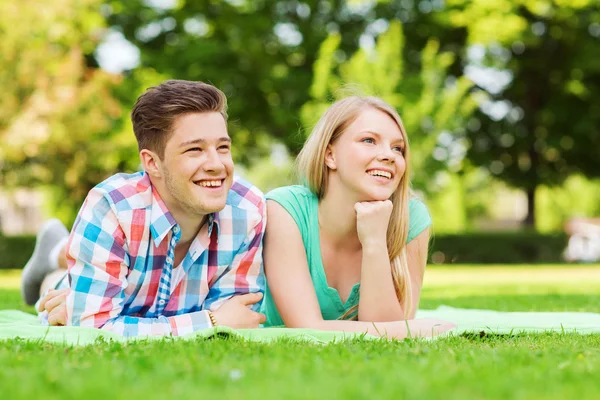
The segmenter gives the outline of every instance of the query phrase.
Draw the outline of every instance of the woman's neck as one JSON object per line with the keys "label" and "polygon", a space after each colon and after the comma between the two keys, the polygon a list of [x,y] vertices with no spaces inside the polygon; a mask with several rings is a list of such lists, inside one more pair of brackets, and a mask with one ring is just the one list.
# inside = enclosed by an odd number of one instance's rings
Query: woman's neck
{"label": "woman's neck", "polygon": [[325,240],[331,246],[336,249],[353,251],[361,248],[361,244],[358,238],[356,220],[356,212],[354,208],[355,203],[348,194],[340,190],[336,190],[331,184],[319,204],[318,215],[321,238]]}

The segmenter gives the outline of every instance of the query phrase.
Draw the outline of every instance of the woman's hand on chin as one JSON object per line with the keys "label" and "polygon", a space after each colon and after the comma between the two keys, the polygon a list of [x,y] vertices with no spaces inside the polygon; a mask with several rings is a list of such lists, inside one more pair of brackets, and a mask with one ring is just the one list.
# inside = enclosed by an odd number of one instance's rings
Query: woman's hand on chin
{"label": "woman's hand on chin", "polygon": [[384,201],[360,202],[355,204],[355,208],[357,216],[357,231],[359,239],[363,247],[382,245],[386,246],[387,231],[393,205],[389,199]]}

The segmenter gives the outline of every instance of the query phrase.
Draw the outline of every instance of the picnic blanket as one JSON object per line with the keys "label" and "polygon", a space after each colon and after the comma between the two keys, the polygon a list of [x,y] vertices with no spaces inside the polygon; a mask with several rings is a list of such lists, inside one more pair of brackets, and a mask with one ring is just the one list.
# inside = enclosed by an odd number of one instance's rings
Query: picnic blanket
{"label": "picnic blanket", "polygon": [[[502,312],[487,310],[463,309],[441,306],[434,310],[420,310],[417,314],[417,318],[435,318],[454,322],[458,326],[449,334],[476,333],[505,334],[514,333],[551,331],[587,334],[592,333],[600,333],[600,314],[583,312]],[[136,340],[165,340],[161,337],[126,338],[113,333],[91,328],[71,327],[54,327],[42,326],[38,321],[36,316],[16,310],[0,310],[0,340],[19,338],[72,345],[85,345],[94,343],[101,339],[125,342]],[[220,335],[244,338],[251,341],[268,342],[279,340],[295,340],[316,343],[327,343],[358,338],[366,340],[380,340],[378,338],[360,333],[322,331],[311,329],[270,328],[234,330],[226,327],[218,327],[202,330],[190,335],[172,338],[175,340],[195,340],[199,338],[209,338]]]}

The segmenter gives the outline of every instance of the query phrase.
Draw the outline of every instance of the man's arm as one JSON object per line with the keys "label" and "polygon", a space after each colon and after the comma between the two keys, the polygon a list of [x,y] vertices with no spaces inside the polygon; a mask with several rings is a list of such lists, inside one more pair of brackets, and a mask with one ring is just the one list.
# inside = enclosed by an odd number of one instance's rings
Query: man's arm
{"label": "man's arm", "polygon": [[99,328],[126,336],[167,335],[179,336],[212,326],[207,312],[203,311],[169,317],[143,318],[122,315],[129,264],[129,256],[124,233],[115,213],[101,190],[93,188],[86,199],[71,233],[67,247],[68,273],[71,290],[66,299],[67,325]]}
{"label": "man's arm", "polygon": [[[266,225],[266,206],[263,200],[258,208],[258,212],[253,218],[248,220],[247,236],[241,245],[237,250],[232,263],[215,281],[211,286],[207,297],[205,301],[205,309],[218,310],[223,303],[234,296],[250,293],[264,293],[265,289],[265,279],[263,269],[263,238]],[[260,301],[250,307],[253,311],[257,311],[260,307]],[[218,311],[214,314],[218,317]]]}

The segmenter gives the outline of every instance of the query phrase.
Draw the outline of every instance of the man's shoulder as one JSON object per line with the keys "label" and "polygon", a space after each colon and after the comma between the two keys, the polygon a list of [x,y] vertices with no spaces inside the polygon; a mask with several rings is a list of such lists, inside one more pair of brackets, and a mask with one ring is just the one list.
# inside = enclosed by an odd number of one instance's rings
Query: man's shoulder
{"label": "man's shoulder", "polygon": [[235,176],[227,198],[227,204],[228,206],[249,211],[257,211],[262,214],[264,207],[264,195],[260,189],[251,183],[241,177]]}
{"label": "man's shoulder", "polygon": [[118,209],[121,205],[131,209],[136,208],[144,208],[148,206],[151,201],[151,182],[147,175],[143,171],[129,174],[125,173],[119,173],[111,176],[95,186],[92,190],[97,192],[107,199],[110,203],[115,204]]}

